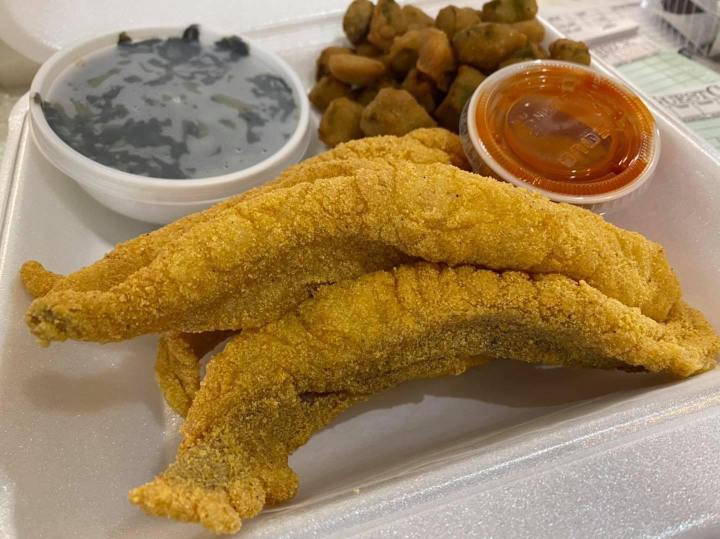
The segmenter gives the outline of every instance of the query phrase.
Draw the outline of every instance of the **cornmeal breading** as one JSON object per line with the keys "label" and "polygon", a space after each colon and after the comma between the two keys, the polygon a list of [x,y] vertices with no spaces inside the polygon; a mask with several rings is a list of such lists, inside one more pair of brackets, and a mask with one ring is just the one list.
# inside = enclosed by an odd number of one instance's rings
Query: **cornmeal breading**
{"label": "cornmeal breading", "polygon": [[458,136],[444,129],[433,128],[417,130],[403,137],[387,136],[348,142],[287,169],[275,180],[218,204],[203,212],[194,213],[155,231],[127,241],[118,245],[101,260],[66,277],[59,276],[47,271],[36,261],[28,261],[21,270],[21,278],[27,290],[35,297],[43,295],[51,289],[87,291],[96,290],[107,290],[123,281],[136,271],[147,265],[166,247],[196,225],[214,219],[226,210],[241,202],[268,191],[322,178],[330,178],[344,173],[342,161],[354,159],[393,158],[419,163],[446,163],[462,168],[469,168]]}
{"label": "cornmeal breading", "polygon": [[297,478],[288,465],[288,456],[347,407],[406,380],[456,374],[489,359],[512,358],[533,363],[608,368],[630,366],[684,377],[713,367],[720,341],[699,313],[677,302],[665,323],[659,323],[588,285],[557,274],[533,275],[517,272],[499,273],[472,267],[446,268],[424,262],[390,271],[382,271],[320,289],[315,297],[301,304],[296,310],[262,328],[240,332],[212,361],[183,427],[184,438],[175,463],[153,481],[130,492],[130,500],[152,514],[199,522],[216,532],[233,533],[241,527],[241,520],[255,515],[265,506],[291,499],[297,488]]}
{"label": "cornmeal breading", "polygon": [[33,302],[26,317],[29,327],[42,343],[66,338],[104,342],[121,340],[147,333],[169,331],[193,332],[258,327],[278,317],[302,300],[313,283],[331,282],[348,255],[366,272],[395,266],[399,259],[410,257],[451,264],[473,264],[499,270],[520,270],[535,273],[558,272],[578,280],[586,280],[602,292],[661,321],[680,297],[680,288],[660,246],[635,233],[616,228],[588,210],[552,202],[534,193],[446,165],[422,165],[403,161],[357,160],[337,162],[349,174],[270,191],[239,203],[213,220],[197,224],[166,248],[149,263],[112,288],[102,291],[54,290]]}

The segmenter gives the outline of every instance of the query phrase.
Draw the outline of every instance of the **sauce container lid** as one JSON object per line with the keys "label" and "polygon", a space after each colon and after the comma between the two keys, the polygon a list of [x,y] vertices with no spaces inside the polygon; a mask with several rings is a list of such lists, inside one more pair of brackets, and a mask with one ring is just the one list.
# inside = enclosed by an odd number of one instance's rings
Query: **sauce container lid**
{"label": "sauce container lid", "polygon": [[464,118],[468,125],[462,126],[482,163],[501,179],[539,191],[554,200],[582,204],[595,204],[614,200],[636,190],[647,181],[657,163],[659,152],[659,135],[653,116],[639,97],[619,83],[587,67],[562,62],[541,60],[517,64],[503,69],[488,77],[477,89],[470,102]]}

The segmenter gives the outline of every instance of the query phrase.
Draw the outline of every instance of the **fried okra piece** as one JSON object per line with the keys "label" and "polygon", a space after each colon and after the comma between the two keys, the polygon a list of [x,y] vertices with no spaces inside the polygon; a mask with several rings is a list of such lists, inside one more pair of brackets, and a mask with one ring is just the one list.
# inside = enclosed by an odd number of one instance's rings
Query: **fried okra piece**
{"label": "fried okra piece", "polygon": [[411,94],[405,90],[399,89],[385,88],[380,90],[375,98],[364,110],[361,117],[360,124],[363,133],[367,136],[394,134],[396,135],[405,134],[422,127],[434,127],[436,123],[423,107],[419,104]]}
{"label": "fried okra piece", "polygon": [[353,54],[352,48],[332,46],[322,50],[316,61],[316,80],[318,80],[329,73],[328,63],[330,58],[335,55],[344,54]]}
{"label": "fried okra piece", "polygon": [[535,18],[529,20],[517,22],[512,24],[512,28],[526,35],[529,42],[534,43],[540,43],[543,41],[545,34],[545,29],[542,23]]}
{"label": "fried okra piece", "polygon": [[538,9],[536,0],[493,0],[484,4],[482,10],[482,19],[486,22],[513,23],[532,19],[537,15]]}
{"label": "fried okra piece", "polygon": [[427,28],[420,30],[413,30],[395,39],[388,55],[388,63],[392,71],[399,76],[404,76],[415,67],[430,78],[441,90],[446,90],[449,85],[451,76],[455,69],[455,59],[453,49],[446,35],[441,31],[435,28]]}
{"label": "fried okra piece", "polygon": [[380,61],[375,59],[364,57],[353,54],[342,54],[332,56],[328,62],[328,67],[332,75],[337,79],[348,84],[358,86],[367,86],[371,84],[385,73],[386,69],[384,64]]}
{"label": "fried okra piece", "polygon": [[511,57],[513,53],[527,44],[527,36],[506,24],[488,23],[482,23],[468,28],[456,34],[453,40],[459,63],[469,64],[482,70],[487,71],[494,70],[502,62]]}
{"label": "fried okra piece", "polygon": [[439,89],[445,91],[448,89],[451,79],[456,67],[455,55],[450,41],[445,33],[435,28],[429,28],[421,31],[423,34],[423,42],[419,52],[416,66],[419,71],[431,78]]}
{"label": "fried okra piece", "polygon": [[422,36],[422,30],[413,30],[395,38],[391,47],[386,57],[387,65],[396,76],[401,77],[405,76],[409,71],[415,67],[423,41]]}
{"label": "fried okra piece", "polygon": [[462,65],[458,70],[458,73],[451,86],[445,98],[435,111],[435,117],[439,125],[455,132],[458,132],[460,117],[463,109],[466,103],[477,87],[485,78],[481,72],[469,66]]}
{"label": "fried okra piece", "polygon": [[346,11],[342,23],[345,34],[350,42],[354,44],[358,44],[364,40],[368,33],[374,9],[373,3],[369,0],[353,0]]}
{"label": "fried okra piece", "polygon": [[397,87],[397,83],[392,77],[384,76],[379,79],[372,85],[368,87],[356,89],[353,93],[353,100],[364,106],[368,105],[377,95],[382,88],[393,88]]}
{"label": "fried okra piece", "polygon": [[509,58],[501,63],[499,67],[503,67],[524,61],[549,58],[549,54],[540,44],[530,42],[524,47],[518,50]]}
{"label": "fried okra piece", "polygon": [[367,38],[370,43],[384,51],[389,51],[395,37],[404,34],[407,30],[407,23],[405,14],[400,6],[393,0],[379,0],[374,9]]}
{"label": "fried okra piece", "polygon": [[326,75],[316,82],[309,94],[309,99],[312,104],[320,110],[325,110],[330,103],[337,98],[350,96],[351,91],[351,87],[329,75]]}
{"label": "fried okra piece", "polygon": [[469,27],[482,22],[481,15],[477,10],[467,7],[460,8],[452,5],[442,8],[438,13],[435,20],[435,26],[444,32],[451,41],[456,33]]}
{"label": "fried okra piece", "polygon": [[426,111],[431,114],[435,109],[439,93],[432,80],[414,68],[407,75],[403,81],[401,88],[409,92]]}
{"label": "fried okra piece", "polygon": [[591,61],[591,57],[587,45],[583,42],[566,39],[559,39],[550,44],[550,56],[552,59],[566,61],[584,65],[590,65]]}
{"label": "fried okra piece", "polygon": [[356,46],[355,51],[357,55],[372,58],[376,58],[382,55],[383,51],[377,48],[373,45],[367,41],[363,41]]}
{"label": "fried okra piece", "polygon": [[331,148],[341,143],[360,138],[364,135],[360,128],[360,120],[363,110],[363,106],[347,98],[343,97],[334,100],[329,104],[322,117],[319,128],[319,135],[321,140]]}
{"label": "fried okra piece", "polygon": [[405,16],[408,31],[421,29],[433,26],[434,22],[434,19],[428,15],[420,8],[410,5],[406,5],[402,7],[402,9]]}

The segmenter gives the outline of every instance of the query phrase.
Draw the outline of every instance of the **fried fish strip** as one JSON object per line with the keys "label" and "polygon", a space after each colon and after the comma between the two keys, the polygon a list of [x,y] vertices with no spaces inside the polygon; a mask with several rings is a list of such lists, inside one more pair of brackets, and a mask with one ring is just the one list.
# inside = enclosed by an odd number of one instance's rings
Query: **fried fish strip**
{"label": "fried fish strip", "polygon": [[252,517],[265,506],[289,500],[297,489],[297,478],[288,465],[288,456],[348,406],[404,381],[460,373],[484,359],[511,358],[533,363],[601,368],[637,367],[684,377],[713,367],[720,341],[700,314],[680,302],[674,306],[666,323],[657,322],[588,285],[557,274],[531,275],[518,272],[498,273],[466,266],[453,269],[423,263],[375,273],[320,289],[316,296],[279,320],[257,330],[243,331],[210,363],[206,377],[183,426],[184,439],[174,464],[151,482],[130,492],[130,500],[152,514],[201,523],[216,532],[232,533],[240,529],[242,519]]}
{"label": "fried fish strip", "polygon": [[68,339],[99,341],[116,341],[151,332],[176,331],[195,332],[256,327],[273,320],[300,302],[309,282],[332,281],[324,275],[345,262],[342,255],[350,251],[369,267],[380,257],[407,256],[454,265],[468,263],[499,270],[509,269],[539,273],[557,272],[588,283],[629,306],[636,306],[653,319],[662,320],[680,297],[679,285],[660,246],[638,234],[617,228],[591,212],[564,204],[556,204],[528,191],[444,165],[420,165],[407,162],[359,161],[342,162],[355,173],[272,191],[239,204],[216,219],[195,226],[143,268],[107,291],[54,290],[32,303],[25,320],[41,342]]}
{"label": "fried fish strip", "polygon": [[181,416],[185,416],[200,386],[200,363],[204,356],[229,337],[235,334],[235,331],[210,331],[202,333],[183,333],[169,332],[161,336],[158,347],[155,366],[155,377],[164,399],[171,408]]}
{"label": "fried fish strip", "polygon": [[21,270],[22,282],[34,298],[43,295],[51,289],[87,291],[96,290],[107,290],[122,282],[136,271],[149,264],[165,248],[195,226],[215,219],[226,210],[245,200],[275,189],[288,187],[299,183],[337,176],[343,173],[341,163],[346,160],[382,157],[400,159],[418,163],[446,163],[465,169],[469,168],[458,136],[444,129],[433,128],[416,130],[403,137],[383,136],[349,142],[289,168],[274,181],[227,200],[203,212],[192,214],[157,230],[119,244],[101,260],[64,278],[48,271],[37,261],[27,261]]}
{"label": "fried fish strip", "polygon": [[28,292],[33,298],[41,297],[48,293],[51,289],[64,279],[62,275],[46,270],[39,262],[32,260],[23,264],[20,271],[20,275],[21,281]]}

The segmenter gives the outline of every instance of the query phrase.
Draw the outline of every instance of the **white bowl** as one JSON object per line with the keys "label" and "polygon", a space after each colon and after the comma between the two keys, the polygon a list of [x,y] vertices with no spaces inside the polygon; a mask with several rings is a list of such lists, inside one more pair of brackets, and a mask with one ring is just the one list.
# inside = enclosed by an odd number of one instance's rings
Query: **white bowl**
{"label": "white bowl", "polygon": [[[598,213],[606,213],[617,210],[626,203],[642,193],[649,184],[659,160],[661,147],[659,130],[655,122],[650,153],[651,157],[643,172],[628,184],[615,190],[604,193],[589,195],[577,195],[558,193],[537,187],[517,177],[507,170],[491,156],[480,139],[475,121],[475,112],[481,95],[490,91],[501,82],[531,67],[540,67],[544,65],[568,66],[566,62],[547,60],[535,60],[515,64],[502,68],[483,80],[466,104],[461,116],[459,130],[464,151],[475,171],[484,174],[489,174],[520,187],[541,193],[548,198],[557,202],[564,202],[582,206]],[[573,68],[589,72],[594,76],[608,81],[622,91],[635,95],[631,90],[621,83],[585,66],[571,64]]]}
{"label": "white bowl", "polygon": [[[30,123],[32,136],[41,153],[61,171],[72,178],[98,202],[119,213],[138,220],[159,224],[169,223],[187,214],[204,209],[230,196],[240,193],[274,178],[290,165],[302,160],[312,137],[309,104],[301,81],[295,73],[280,57],[248,40],[252,53],[269,65],[289,83],[299,107],[298,124],[293,134],[279,150],[264,160],[250,167],[223,175],[205,178],[177,180],[146,177],[121,171],[94,161],[70,147],[54,131],[48,123],[37,96],[46,97],[58,77],[77,61],[98,50],[117,43],[119,33],[115,32],[74,44],[58,52],[42,65],[31,85]],[[184,27],[135,29],[127,33],[135,40],[157,37],[162,38],[181,35]],[[202,28],[199,41],[209,43],[223,37]]]}

